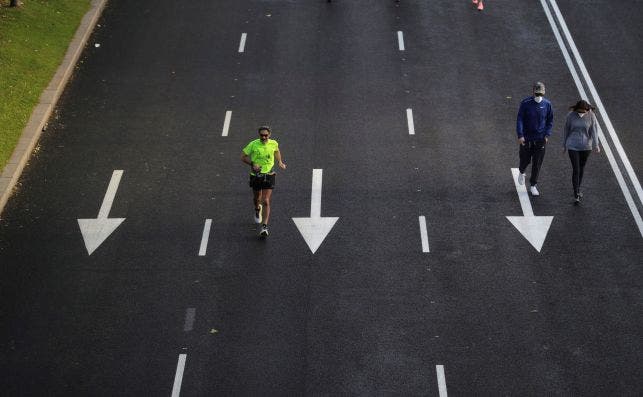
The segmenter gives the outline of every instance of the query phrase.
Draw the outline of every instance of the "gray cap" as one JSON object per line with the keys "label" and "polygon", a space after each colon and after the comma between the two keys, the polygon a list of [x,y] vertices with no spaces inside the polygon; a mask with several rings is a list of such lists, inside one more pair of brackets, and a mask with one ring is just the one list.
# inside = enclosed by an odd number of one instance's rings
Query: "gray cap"
{"label": "gray cap", "polygon": [[536,94],[540,94],[544,95],[545,93],[545,85],[541,82],[535,82],[533,85],[533,92]]}

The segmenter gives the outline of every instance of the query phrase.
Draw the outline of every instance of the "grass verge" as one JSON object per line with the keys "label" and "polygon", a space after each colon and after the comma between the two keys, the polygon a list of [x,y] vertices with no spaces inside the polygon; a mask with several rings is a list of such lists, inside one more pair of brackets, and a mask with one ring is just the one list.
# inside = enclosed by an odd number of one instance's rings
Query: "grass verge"
{"label": "grass verge", "polygon": [[89,10],[90,0],[23,0],[21,7],[8,7],[9,0],[0,0],[0,173],[6,164],[42,92],[47,86],[62,61],[69,44],[85,13]]}

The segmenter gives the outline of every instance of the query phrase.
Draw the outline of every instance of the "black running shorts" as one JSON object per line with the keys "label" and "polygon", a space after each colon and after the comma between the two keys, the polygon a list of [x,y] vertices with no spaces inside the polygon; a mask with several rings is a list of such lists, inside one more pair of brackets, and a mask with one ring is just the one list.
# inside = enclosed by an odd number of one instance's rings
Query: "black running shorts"
{"label": "black running shorts", "polygon": [[250,175],[249,185],[252,189],[256,191],[266,189],[273,189],[275,184],[275,180],[276,174],[260,174],[256,175]]}

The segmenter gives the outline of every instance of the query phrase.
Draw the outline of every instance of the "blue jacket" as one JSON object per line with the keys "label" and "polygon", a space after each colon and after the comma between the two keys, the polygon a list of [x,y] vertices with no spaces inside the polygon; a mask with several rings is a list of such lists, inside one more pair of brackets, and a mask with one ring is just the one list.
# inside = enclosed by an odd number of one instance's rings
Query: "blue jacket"
{"label": "blue jacket", "polygon": [[522,100],[518,113],[516,130],[518,138],[524,137],[526,141],[543,140],[545,136],[550,137],[553,125],[553,111],[550,101],[544,98],[540,103],[535,102],[533,95]]}

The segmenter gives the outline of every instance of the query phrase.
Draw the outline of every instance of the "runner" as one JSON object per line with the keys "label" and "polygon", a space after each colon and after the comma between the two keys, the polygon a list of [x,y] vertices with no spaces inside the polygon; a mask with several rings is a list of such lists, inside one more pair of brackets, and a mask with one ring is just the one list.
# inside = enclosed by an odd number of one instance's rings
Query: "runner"
{"label": "runner", "polygon": [[249,183],[253,190],[253,200],[255,213],[254,217],[255,223],[262,224],[260,232],[260,237],[266,237],[269,235],[268,226],[269,221],[272,190],[274,187],[276,174],[273,168],[276,158],[279,168],[286,170],[286,165],[282,160],[277,141],[270,139],[271,131],[270,127],[266,126],[262,126],[258,128],[259,138],[252,141],[243,149],[241,159],[245,163],[251,166],[250,179]]}

